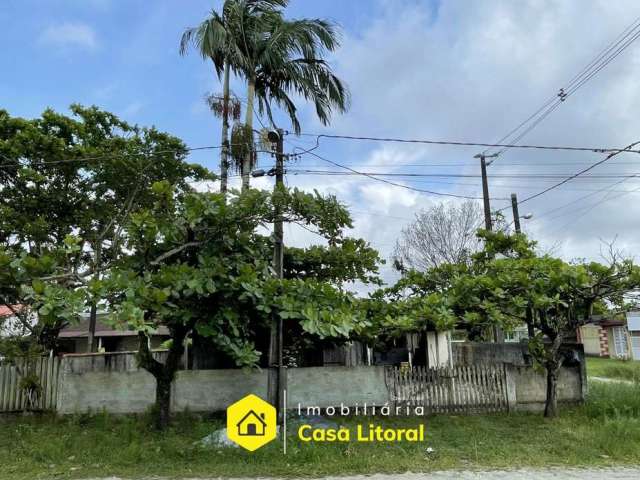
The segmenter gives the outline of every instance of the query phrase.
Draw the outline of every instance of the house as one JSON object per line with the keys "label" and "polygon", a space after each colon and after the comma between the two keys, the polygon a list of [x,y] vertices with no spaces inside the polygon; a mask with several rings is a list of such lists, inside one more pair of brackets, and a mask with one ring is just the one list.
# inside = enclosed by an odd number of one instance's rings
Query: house
{"label": "house", "polygon": [[[98,313],[97,318],[94,338],[97,343],[97,348],[99,352],[110,352],[137,351],[139,339],[137,331],[129,330],[118,330],[110,326],[106,322],[107,313]],[[84,313],[82,320],[76,324],[71,324],[63,328],[59,334],[60,351],[66,353],[88,353],[89,315]],[[159,349],[163,343],[170,338],[170,333],[166,327],[161,326],[158,330],[152,333],[151,338],[151,349]]]}
{"label": "house", "polygon": [[509,343],[518,343],[529,340],[529,336],[528,329],[526,324],[520,324],[511,330],[505,331],[504,334],[504,342]]}
{"label": "house", "polygon": [[627,321],[627,328],[629,335],[629,340],[631,356],[630,357],[634,360],[640,361],[640,311],[633,311],[627,313],[626,317]]}
{"label": "house", "polygon": [[237,422],[236,426],[239,436],[265,436],[266,423],[264,419],[265,414],[258,415],[255,411],[251,410]]}
{"label": "house", "polygon": [[[576,333],[578,342],[583,344],[585,355],[604,357],[617,358],[630,358],[630,338],[627,329],[627,321],[623,318],[612,316],[593,315],[589,322],[578,328]],[[640,349],[638,353],[640,359]]]}

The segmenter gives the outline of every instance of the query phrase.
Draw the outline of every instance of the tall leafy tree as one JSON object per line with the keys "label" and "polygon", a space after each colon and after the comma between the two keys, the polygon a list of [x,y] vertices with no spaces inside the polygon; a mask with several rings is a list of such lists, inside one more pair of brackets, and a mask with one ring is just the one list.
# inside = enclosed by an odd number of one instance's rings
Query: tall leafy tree
{"label": "tall leafy tree", "polygon": [[577,328],[588,322],[594,307],[603,302],[625,309],[624,294],[640,287],[640,269],[630,260],[617,258],[608,265],[591,262],[568,263],[548,255],[538,256],[533,249],[535,244],[519,234],[511,236],[501,233],[481,231],[479,236],[484,240],[485,248],[474,256],[473,264],[467,271],[455,278],[447,292],[449,303],[454,306],[457,313],[467,324],[500,324],[503,328],[508,329],[519,323],[527,323],[534,335],[529,340],[529,349],[536,361],[546,370],[547,382],[545,417],[555,417],[558,413],[557,383],[560,369],[567,358],[563,342],[574,335]]}
{"label": "tall leafy tree", "polygon": [[[127,249],[131,253],[102,283],[109,289],[116,323],[139,332],[139,361],[156,379],[157,427],[164,428],[169,422],[171,386],[184,350],[184,340],[190,332],[207,337],[239,366],[254,366],[262,355],[255,342],[267,332],[274,316],[296,323],[302,331],[317,338],[346,338],[361,326],[361,319],[353,306],[355,302],[352,296],[326,282],[313,278],[275,279],[270,272],[271,252],[264,253],[265,238],[258,233],[258,227],[271,223],[274,216],[274,201],[279,204],[287,219],[316,227],[319,233],[329,239],[340,239],[344,228],[350,221],[348,214],[334,198],[294,191],[280,191],[277,195],[248,189],[243,194],[195,193],[177,194],[167,181],[154,184],[156,202],[152,207],[131,214],[126,231]],[[148,333],[161,325],[169,329],[172,342],[165,362],[158,361],[149,350]]]}
{"label": "tall leafy tree", "polygon": [[[22,287],[39,278],[46,279],[46,288],[81,289],[88,291],[88,299],[94,318],[100,292],[93,290],[91,281],[119,257],[123,243],[123,225],[129,214],[147,206],[151,203],[148,187],[157,180],[168,179],[182,191],[190,190],[189,181],[213,178],[204,168],[186,163],[187,149],[178,138],[152,128],[144,128],[128,124],[114,115],[94,107],[71,105],[72,117],[47,109],[40,118],[28,119],[13,117],[5,110],[0,112],[0,246],[8,256],[14,257],[15,282],[5,285],[0,302],[10,305],[37,306],[32,292]],[[69,317],[48,315],[46,311],[40,311],[37,335],[42,344],[54,349],[58,332]],[[27,318],[33,318],[33,313],[28,308],[21,310]]]}

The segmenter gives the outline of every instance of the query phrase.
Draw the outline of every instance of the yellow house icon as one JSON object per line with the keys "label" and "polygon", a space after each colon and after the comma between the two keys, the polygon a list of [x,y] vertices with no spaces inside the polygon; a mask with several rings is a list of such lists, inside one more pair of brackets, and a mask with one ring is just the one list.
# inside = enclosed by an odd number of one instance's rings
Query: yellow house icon
{"label": "yellow house icon", "polygon": [[264,419],[265,414],[258,415],[251,409],[236,425],[239,436],[261,436],[265,435],[266,423]]}
{"label": "yellow house icon", "polygon": [[256,395],[251,394],[234,403],[227,408],[227,438],[251,452],[263,446],[276,438],[276,411],[273,406]]}

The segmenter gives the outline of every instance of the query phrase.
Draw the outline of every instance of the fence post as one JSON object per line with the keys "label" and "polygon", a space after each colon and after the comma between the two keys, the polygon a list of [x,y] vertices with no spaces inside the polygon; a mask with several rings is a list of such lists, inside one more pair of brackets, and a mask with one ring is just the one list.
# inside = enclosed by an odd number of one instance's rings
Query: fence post
{"label": "fence post", "polygon": [[507,363],[503,363],[503,369],[505,381],[506,399],[508,412],[512,412],[516,410],[517,400],[516,384],[515,379],[514,373],[515,365]]}

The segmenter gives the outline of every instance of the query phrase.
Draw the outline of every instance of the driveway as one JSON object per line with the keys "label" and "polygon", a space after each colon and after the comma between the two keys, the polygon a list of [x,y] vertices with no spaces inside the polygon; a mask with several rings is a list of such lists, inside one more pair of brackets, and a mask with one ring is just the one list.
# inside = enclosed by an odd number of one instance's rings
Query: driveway
{"label": "driveway", "polygon": [[[528,469],[505,471],[447,471],[422,474],[379,474],[363,476],[337,477],[323,477],[323,480],[635,480],[640,479],[640,467],[636,468],[602,468],[584,469],[564,468],[539,470],[533,469]],[[220,476],[216,478],[186,478],[182,480],[219,480]],[[131,480],[115,477],[92,480]],[[257,479],[234,479],[238,480],[259,480]],[[161,480],[154,476],[154,480]]]}

